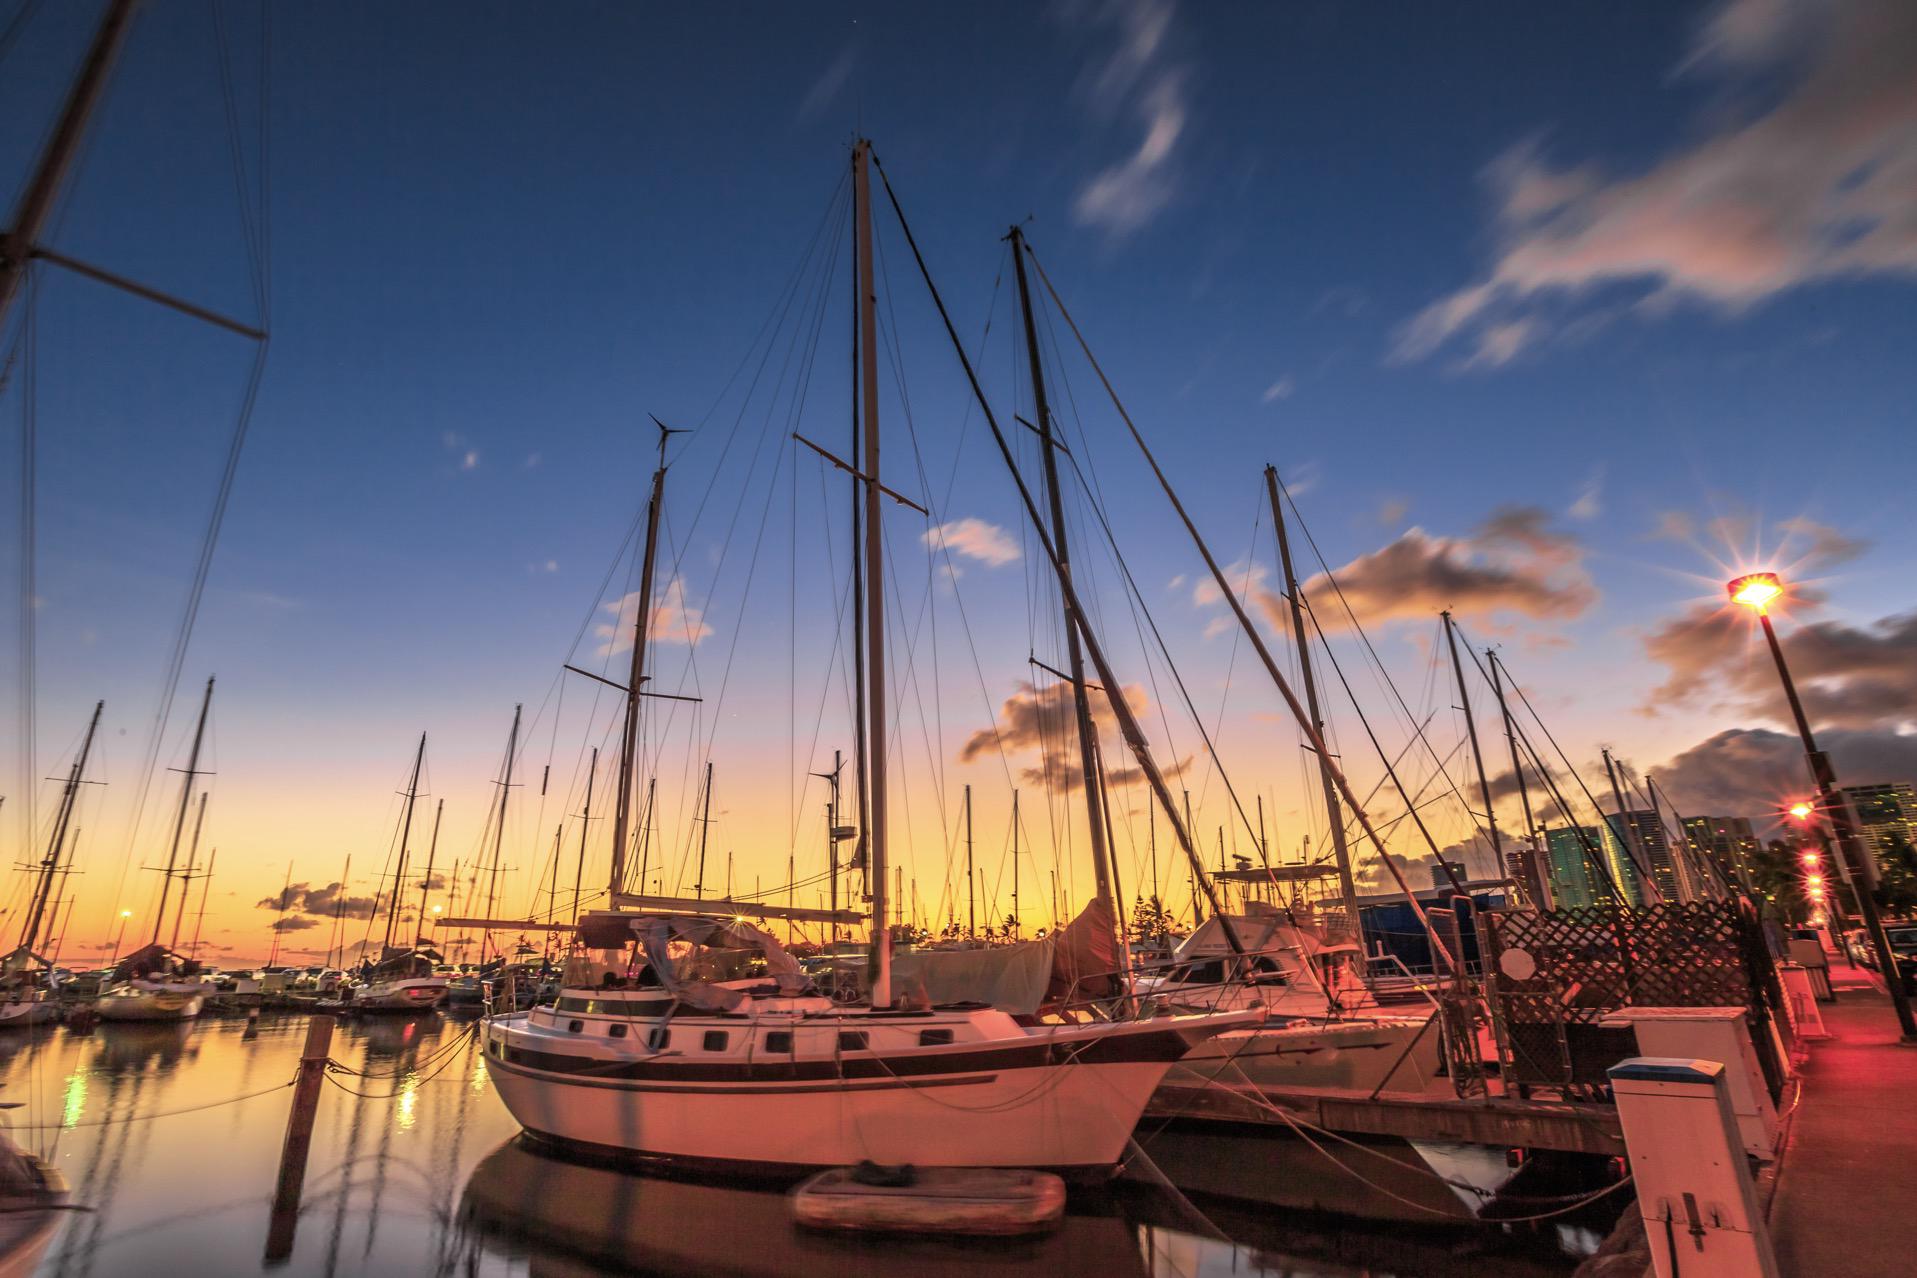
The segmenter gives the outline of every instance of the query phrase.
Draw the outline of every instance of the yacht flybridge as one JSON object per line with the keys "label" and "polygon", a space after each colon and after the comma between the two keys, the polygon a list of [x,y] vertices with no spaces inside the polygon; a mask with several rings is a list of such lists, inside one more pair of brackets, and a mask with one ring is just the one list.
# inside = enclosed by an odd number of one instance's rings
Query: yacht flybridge
{"label": "yacht flybridge", "polygon": [[764,930],[731,919],[605,912],[581,919],[582,936],[594,949],[623,940],[620,962],[599,965],[600,981],[564,988],[554,1004],[491,1019],[486,1032],[485,1061],[505,1105],[530,1133],[556,1143],[596,1153],[779,1170],[857,1163],[1103,1169],[1116,1163],[1148,1100],[1171,1065],[1207,1037],[1262,1021],[1263,1011],[1173,1015],[1138,1021],[1037,1022],[978,1004],[931,1007],[840,1005],[816,991],[790,955]]}

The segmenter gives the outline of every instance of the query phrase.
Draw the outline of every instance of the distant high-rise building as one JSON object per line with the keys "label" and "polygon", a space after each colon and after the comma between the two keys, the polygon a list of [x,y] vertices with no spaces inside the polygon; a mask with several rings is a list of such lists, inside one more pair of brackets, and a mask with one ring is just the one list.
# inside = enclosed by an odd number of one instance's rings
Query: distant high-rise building
{"label": "distant high-rise building", "polygon": [[1917,849],[1917,789],[1908,783],[1880,784],[1842,787],[1856,819],[1859,833],[1872,855],[1881,860],[1898,841]]}
{"label": "distant high-rise building", "polygon": [[[1453,889],[1453,875],[1458,883],[1468,882],[1465,866],[1462,861],[1440,861],[1430,866],[1430,874],[1433,888],[1441,891]],[[1450,874],[1445,870],[1448,864]]]}
{"label": "distant high-rise building", "polygon": [[1590,850],[1600,847],[1600,836],[1594,827],[1544,827],[1544,831],[1550,883],[1558,908],[1581,908],[1608,902],[1609,896],[1593,864]]}
{"label": "distant high-rise building", "polygon": [[1628,810],[1621,815],[1614,813],[1604,814],[1603,841],[1606,864],[1630,905],[1636,907],[1646,905],[1649,896],[1644,887],[1645,875],[1639,861],[1641,856],[1657,890],[1668,900],[1677,900],[1678,896],[1669,848],[1652,812]]}
{"label": "distant high-rise building", "polygon": [[1524,895],[1537,908],[1543,910],[1554,908],[1554,897],[1550,888],[1549,879],[1542,866],[1540,853],[1527,843],[1510,849],[1508,856],[1509,875],[1519,884]]}
{"label": "distant high-rise building", "polygon": [[1751,885],[1750,872],[1751,859],[1761,847],[1748,818],[1720,816],[1699,816],[1685,819],[1683,823],[1686,838],[1695,856],[1710,859],[1731,880],[1749,889]]}

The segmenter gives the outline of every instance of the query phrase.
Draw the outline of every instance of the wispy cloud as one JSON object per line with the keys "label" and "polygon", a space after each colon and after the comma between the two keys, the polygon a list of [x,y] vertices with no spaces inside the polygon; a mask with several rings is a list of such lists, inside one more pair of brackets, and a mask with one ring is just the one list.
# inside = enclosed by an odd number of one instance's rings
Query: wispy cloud
{"label": "wispy cloud", "polygon": [[444,431],[441,436],[442,447],[449,453],[454,455],[459,470],[468,471],[476,469],[480,461],[480,454],[470,441],[456,432]]}
{"label": "wispy cloud", "polygon": [[1188,68],[1171,56],[1167,45],[1175,6],[1168,0],[1101,0],[1064,6],[1065,16],[1110,38],[1108,49],[1080,76],[1079,91],[1099,119],[1109,121],[1124,113],[1142,133],[1130,152],[1092,177],[1079,191],[1073,210],[1079,221],[1121,237],[1146,226],[1171,203],[1177,189],[1178,149],[1189,122]]}
{"label": "wispy cloud", "polygon": [[[1415,526],[1382,548],[1351,560],[1334,573],[1341,595],[1365,625],[1400,619],[1429,619],[1444,608],[1484,620],[1512,613],[1540,621],[1567,621],[1582,615],[1597,601],[1598,593],[1583,565],[1583,549],[1575,537],[1549,528],[1549,515],[1533,507],[1502,507],[1468,536],[1435,536]],[[1288,625],[1284,601],[1275,594],[1260,591],[1258,601],[1275,620]],[[1301,585],[1307,597],[1327,598],[1332,586],[1322,573]],[[1328,628],[1349,624],[1341,607],[1318,610],[1320,622]]]}
{"label": "wispy cloud", "polygon": [[942,547],[956,554],[992,567],[1000,567],[1020,559],[1020,547],[1008,531],[994,524],[977,518],[968,517],[936,526],[921,535],[926,545],[936,548]]}
{"label": "wispy cloud", "polygon": [[817,117],[831,105],[848,83],[856,64],[856,48],[847,44],[811,83],[798,104],[794,117],[796,122],[807,122]]}
{"label": "wispy cloud", "polygon": [[1715,74],[1729,87],[1762,87],[1781,79],[1786,87],[1767,108],[1705,131],[1641,173],[1610,176],[1597,163],[1557,164],[1535,137],[1495,160],[1484,175],[1496,201],[1499,252],[1483,279],[1429,305],[1399,331],[1393,355],[1399,359],[1421,359],[1458,341],[1470,345],[1464,368],[1499,368],[1553,331],[1552,323],[1576,324],[1602,286],[1636,286],[1638,311],[1655,314],[1687,300],[1733,314],[1791,288],[1830,278],[1917,273],[1917,221],[1909,216],[1917,168],[1917,6],[1907,0],[1727,0],[1714,10],[1677,70],[1680,75]]}
{"label": "wispy cloud", "polygon": [[1604,466],[1600,464],[1593,469],[1566,512],[1570,518],[1582,521],[1594,520],[1602,511],[1602,494],[1605,476]]}
{"label": "wispy cloud", "polygon": [[[647,628],[652,643],[694,646],[713,633],[711,626],[705,622],[702,608],[687,604],[683,579],[675,575],[664,586],[653,605]],[[631,652],[641,593],[635,591],[601,605],[601,610],[615,619],[595,624],[594,632],[601,642],[595,654],[602,657]]]}
{"label": "wispy cloud", "polygon": [[1294,393],[1296,388],[1294,378],[1288,372],[1266,388],[1261,397],[1262,403],[1269,404],[1281,400],[1289,399]]}

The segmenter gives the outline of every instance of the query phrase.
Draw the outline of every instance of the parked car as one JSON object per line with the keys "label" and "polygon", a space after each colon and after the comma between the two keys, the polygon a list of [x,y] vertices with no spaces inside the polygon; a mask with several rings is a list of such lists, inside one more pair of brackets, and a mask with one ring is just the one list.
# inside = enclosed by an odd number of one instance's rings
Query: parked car
{"label": "parked car", "polygon": [[1907,994],[1917,995],[1917,923],[1886,924],[1885,931],[1890,944],[1897,973]]}

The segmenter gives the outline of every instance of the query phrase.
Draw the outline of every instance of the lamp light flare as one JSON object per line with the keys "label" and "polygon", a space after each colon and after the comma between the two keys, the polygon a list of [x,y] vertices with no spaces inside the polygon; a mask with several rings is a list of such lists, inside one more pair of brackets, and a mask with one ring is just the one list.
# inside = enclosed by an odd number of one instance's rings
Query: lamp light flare
{"label": "lamp light flare", "polygon": [[1811,804],[1803,801],[1799,801],[1791,805],[1788,809],[1789,815],[1798,820],[1807,820],[1814,810]]}
{"label": "lamp light flare", "polygon": [[1747,574],[1736,578],[1729,582],[1727,587],[1731,601],[1759,613],[1765,612],[1769,604],[1783,594],[1783,587],[1777,573],[1767,571]]}

